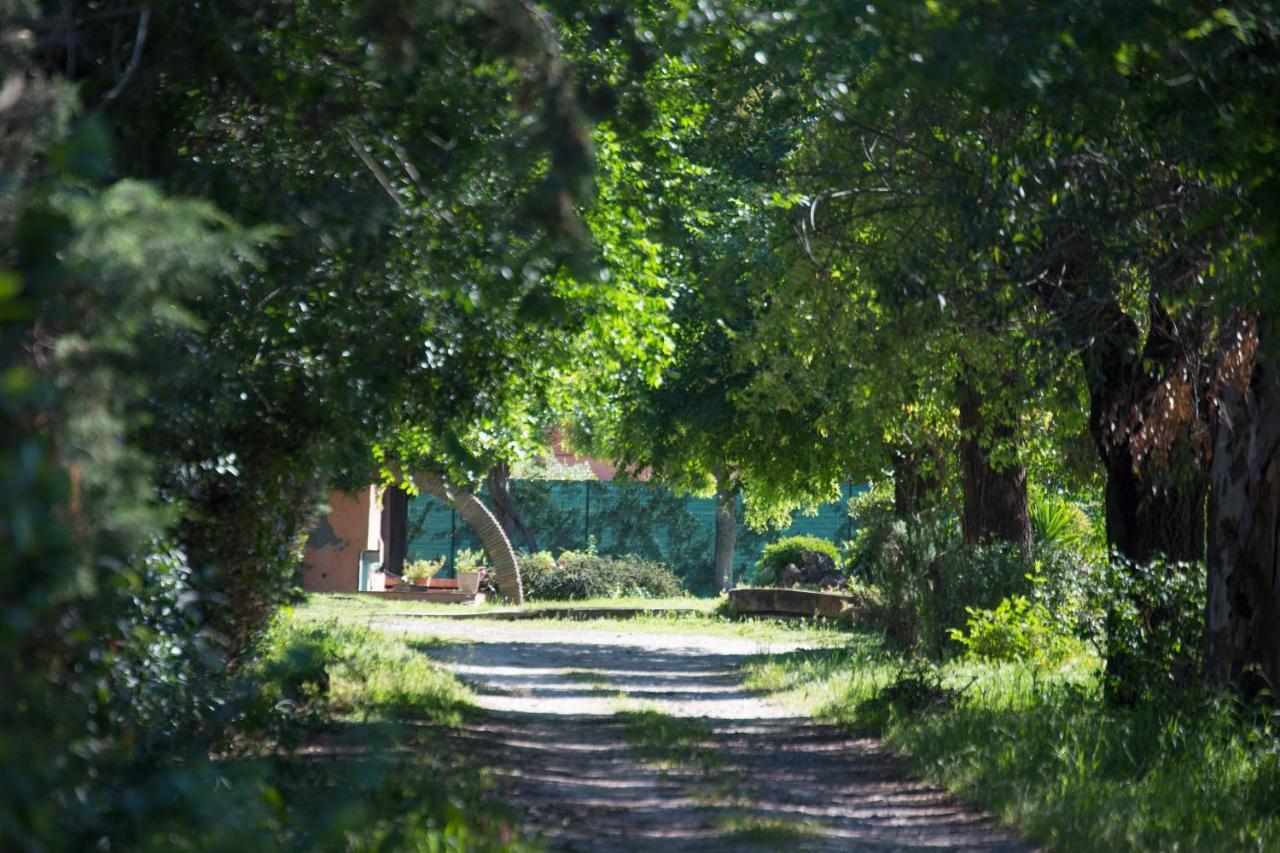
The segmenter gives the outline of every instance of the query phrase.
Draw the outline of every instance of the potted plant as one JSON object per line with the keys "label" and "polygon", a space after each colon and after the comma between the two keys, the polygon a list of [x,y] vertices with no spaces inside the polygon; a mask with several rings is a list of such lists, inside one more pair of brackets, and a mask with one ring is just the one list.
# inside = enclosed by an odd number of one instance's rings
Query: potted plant
{"label": "potted plant", "polygon": [[484,570],[482,564],[484,557],[483,551],[468,549],[464,549],[456,553],[454,563],[455,573],[458,583],[459,592],[473,596],[478,593],[480,583]]}
{"label": "potted plant", "polygon": [[416,560],[406,563],[403,573],[404,580],[418,586],[427,586],[430,579],[436,575],[443,566],[443,562],[436,560]]}

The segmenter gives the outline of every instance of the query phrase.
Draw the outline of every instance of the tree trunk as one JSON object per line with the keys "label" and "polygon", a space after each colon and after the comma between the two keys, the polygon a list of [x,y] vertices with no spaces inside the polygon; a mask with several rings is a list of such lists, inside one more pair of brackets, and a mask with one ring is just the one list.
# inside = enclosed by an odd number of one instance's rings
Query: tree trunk
{"label": "tree trunk", "polygon": [[[1094,318],[1096,327],[1106,332],[1090,339],[1083,350],[1085,378],[1090,400],[1090,431],[1106,472],[1105,517],[1107,544],[1123,558],[1143,564],[1159,556],[1177,562],[1201,562],[1204,556],[1208,480],[1204,455],[1191,444],[1192,427],[1176,428],[1163,437],[1165,461],[1158,465],[1149,447],[1140,461],[1136,440],[1145,425],[1158,423],[1160,412],[1152,407],[1170,403],[1157,393],[1160,383],[1175,375],[1184,352],[1200,346],[1199,340],[1186,339],[1157,301],[1150,304],[1150,325],[1145,342],[1137,323],[1114,302],[1103,307]],[[1108,644],[1105,663],[1108,697],[1117,704],[1130,704],[1140,696],[1151,675],[1141,664],[1143,652]],[[1162,624],[1173,617],[1157,602],[1138,597],[1131,602],[1152,624]],[[1109,626],[1119,617],[1115,610],[1106,614]],[[1196,654],[1187,650],[1189,662]]]}
{"label": "tree trunk", "polygon": [[494,513],[510,541],[521,544],[529,553],[536,553],[539,549],[534,535],[524,520],[512,496],[510,486],[510,467],[504,462],[499,462],[489,471],[486,479],[489,495],[494,507]]}
{"label": "tree trunk", "polygon": [[404,564],[407,556],[408,534],[408,493],[397,487],[391,486],[386,488],[383,495],[382,524],[382,535],[385,551],[382,570],[398,576],[403,573]]}
{"label": "tree trunk", "polygon": [[1253,354],[1258,340],[1251,321],[1235,348],[1247,364],[1238,382],[1227,382],[1219,391],[1214,426],[1215,447],[1211,473],[1207,618],[1208,640],[1207,674],[1218,683],[1235,682],[1251,695],[1264,686],[1280,690],[1280,370],[1274,346],[1267,362]]}
{"label": "tree trunk", "polygon": [[1013,543],[1025,549],[1031,546],[1031,530],[1028,506],[1026,471],[1022,465],[1014,464],[996,468],[991,461],[991,447],[998,442],[1012,442],[1016,440],[1015,425],[1002,422],[992,424],[988,434],[982,396],[969,385],[962,383],[958,390],[961,428],[960,452],[963,497],[962,528],[965,542],[969,544],[986,544],[994,542]]}
{"label": "tree trunk", "polygon": [[733,585],[733,560],[737,536],[736,499],[737,489],[730,475],[722,471],[716,471],[716,530],[714,560],[714,573],[716,588],[719,592],[731,589]]}
{"label": "tree trunk", "polygon": [[500,594],[518,604],[523,604],[523,589],[516,556],[504,531],[493,515],[483,503],[471,493],[448,486],[440,475],[433,473],[425,473],[415,476],[416,483],[431,495],[451,505],[480,537],[487,555],[493,562]]}
{"label": "tree trunk", "polygon": [[1096,321],[1108,333],[1094,338],[1084,351],[1086,380],[1090,401],[1090,431],[1106,472],[1105,519],[1108,545],[1125,557],[1143,564],[1160,554],[1172,561],[1200,561],[1204,558],[1205,511],[1208,483],[1203,457],[1184,438],[1174,439],[1163,467],[1149,457],[1138,462],[1134,439],[1142,416],[1155,417],[1142,411],[1164,374],[1171,372],[1188,343],[1178,340],[1167,315],[1156,305],[1151,310],[1151,327],[1144,345],[1138,325],[1114,303]]}

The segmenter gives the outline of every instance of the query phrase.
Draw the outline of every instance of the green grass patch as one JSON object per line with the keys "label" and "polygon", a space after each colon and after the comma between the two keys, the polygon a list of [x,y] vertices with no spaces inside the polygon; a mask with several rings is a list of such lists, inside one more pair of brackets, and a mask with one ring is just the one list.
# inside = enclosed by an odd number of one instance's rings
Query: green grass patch
{"label": "green grass patch", "polygon": [[700,719],[674,716],[650,707],[637,707],[620,710],[617,715],[623,726],[623,733],[633,752],[641,760],[665,770],[681,770],[709,774],[719,770],[723,759],[711,744],[712,734],[706,723]]}
{"label": "green grass patch", "polygon": [[240,748],[221,762],[228,776],[258,779],[264,802],[270,807],[273,836],[264,838],[260,849],[473,850],[522,851],[536,849],[519,838],[515,813],[489,798],[490,785],[482,768],[469,768],[447,739],[450,730],[464,724],[472,709],[470,691],[448,671],[433,663],[422,651],[425,642],[339,621],[307,618],[285,611],[263,636],[244,671],[255,700],[252,706],[265,722],[256,728],[272,735],[255,751]]}
{"label": "green grass patch", "polygon": [[665,598],[626,597],[534,602],[518,607],[499,601],[470,605],[448,604],[392,599],[370,594],[330,593],[309,593],[295,609],[300,614],[308,617],[362,614],[385,615],[389,613],[401,613],[414,616],[435,615],[455,615],[461,613],[489,613],[515,610],[530,611],[566,608],[616,608],[675,609],[709,612],[715,609],[721,599],[685,596]]}
{"label": "green grass patch", "polygon": [[779,846],[813,836],[816,831],[814,826],[802,821],[746,813],[738,814],[730,814],[724,816],[718,821],[720,829],[730,838],[739,843],[756,845]]}
{"label": "green grass patch", "polygon": [[[521,608],[522,612],[557,611],[565,609],[584,610],[614,607],[646,607],[654,612],[622,618],[594,616],[590,618],[571,618],[556,616],[512,622],[479,618],[471,620],[483,625],[506,626],[519,625],[521,630],[569,629],[587,631],[682,634],[729,637],[749,640],[764,646],[787,643],[838,645],[848,642],[849,630],[837,623],[826,620],[733,616],[718,609],[720,599],[677,598],[673,599],[609,599],[563,602],[543,602]],[[356,624],[376,624],[406,618],[493,613],[512,609],[508,607],[482,605],[478,607],[381,600],[373,596],[341,594],[311,594],[292,612],[301,621],[322,621],[339,620]]]}
{"label": "green grass patch", "polygon": [[422,650],[447,642],[433,638],[402,637],[335,620],[326,622],[294,618],[286,612],[264,637],[257,666],[268,684],[278,685],[283,698],[323,701],[325,713],[336,719],[372,719],[425,721],[448,726],[458,726],[471,705],[471,692],[448,671],[433,663]]}
{"label": "green grass patch", "polygon": [[1245,712],[1228,702],[1190,696],[1131,709],[1110,708],[1100,697],[1097,660],[1082,657],[1054,671],[1023,664],[976,664],[957,661],[939,666],[913,666],[887,651],[876,636],[862,635],[841,648],[762,656],[747,665],[747,685],[775,694],[818,717],[836,721],[856,731],[880,733],[922,775],[975,802],[1022,829],[1031,840],[1053,850],[1280,850],[1280,823],[1275,816],[1280,796],[1280,718]]}

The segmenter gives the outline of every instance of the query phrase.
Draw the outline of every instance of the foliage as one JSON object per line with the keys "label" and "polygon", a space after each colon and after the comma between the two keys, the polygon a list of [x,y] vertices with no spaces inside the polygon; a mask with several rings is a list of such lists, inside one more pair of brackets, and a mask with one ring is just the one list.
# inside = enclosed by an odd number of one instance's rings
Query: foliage
{"label": "foliage", "polygon": [[939,564],[944,555],[958,547],[959,533],[955,518],[940,512],[925,512],[906,520],[885,514],[859,530],[852,553],[857,565],[869,567],[870,581],[880,592],[872,617],[894,641],[905,647],[918,648],[936,648],[944,630],[952,626],[941,624],[943,607],[963,608],[964,603],[941,600]]}
{"label": "foliage", "polygon": [[683,589],[678,578],[662,564],[632,556],[608,557],[590,553],[564,551],[556,561],[553,568],[547,567],[545,557],[536,560],[537,567],[524,576],[525,596],[532,601],[568,600],[631,597],[662,598],[680,595]]}
{"label": "foliage", "polygon": [[807,551],[829,556],[838,571],[842,564],[840,551],[834,544],[818,537],[802,535],[782,539],[766,544],[762,551],[753,583],[767,585],[775,582],[779,572],[789,564],[803,566],[802,554]]}
{"label": "foliage", "polygon": [[1171,564],[1158,559],[1142,565],[1114,556],[1094,586],[1092,608],[1106,615],[1102,631],[1107,662],[1106,683],[1109,695],[1124,703],[1151,700],[1190,689],[1199,683],[1205,660],[1204,623],[1206,600],[1205,568],[1203,564]]}
{"label": "foliage", "polygon": [[402,576],[404,580],[413,583],[433,578],[443,567],[443,561],[435,560],[415,560],[406,562]]}
{"label": "foliage", "polygon": [[1039,545],[1047,545],[1078,549],[1083,548],[1091,538],[1091,524],[1088,518],[1078,505],[1061,497],[1055,497],[1029,501],[1029,514],[1034,541]]}
{"label": "foliage", "polygon": [[543,455],[517,463],[511,469],[511,480],[570,481],[589,481],[598,479],[588,462],[572,463],[561,462],[555,455]]}
{"label": "foliage", "polygon": [[1027,662],[1044,667],[1055,667],[1084,654],[1085,646],[1044,603],[1019,594],[1004,599],[993,609],[966,608],[968,613],[967,630],[952,628],[950,638],[962,646],[967,657],[981,661]]}
{"label": "foliage", "polygon": [[455,575],[465,572],[472,572],[479,571],[485,565],[486,555],[483,549],[472,549],[464,548],[458,550],[454,556],[454,563],[453,567]]}
{"label": "foliage", "polygon": [[548,551],[541,551],[534,553],[522,552],[518,553],[518,563],[522,578],[522,582],[526,598],[530,596],[532,590],[539,590],[547,588],[550,574],[556,570],[556,562],[552,553]]}

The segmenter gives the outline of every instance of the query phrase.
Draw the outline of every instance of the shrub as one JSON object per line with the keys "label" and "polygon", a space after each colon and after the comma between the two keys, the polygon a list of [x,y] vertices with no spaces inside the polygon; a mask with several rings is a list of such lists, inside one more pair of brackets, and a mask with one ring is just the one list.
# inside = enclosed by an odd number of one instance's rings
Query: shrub
{"label": "shrub", "polygon": [[[539,590],[546,587],[548,575],[555,570],[556,564],[553,555],[547,551],[540,551],[531,553],[523,550],[517,553],[517,561],[524,593],[526,598],[530,597],[532,590]],[[485,577],[486,592],[497,593],[495,576],[490,575]]]}
{"label": "shrub", "polygon": [[414,560],[406,563],[402,576],[405,581],[416,582],[434,577],[443,567],[443,561],[437,560]]}
{"label": "shrub", "polygon": [[522,565],[525,597],[531,600],[572,600],[590,598],[612,598],[628,596],[647,597],[668,597],[682,594],[683,590],[678,578],[662,564],[633,556],[609,557],[589,553],[566,551],[561,554],[558,561],[551,562],[549,554],[532,555],[527,562],[528,570]]}
{"label": "shrub", "polygon": [[837,569],[842,565],[841,555],[835,545],[815,536],[793,536],[767,544],[762,551],[754,582],[761,585],[768,585],[776,583],[779,571],[789,564],[802,565],[804,551],[811,551],[830,556]]}
{"label": "shrub", "polygon": [[994,609],[968,608],[968,632],[952,628],[950,638],[963,646],[967,657],[987,661],[1025,661],[1044,666],[1056,666],[1084,652],[1084,644],[1040,601],[1034,601],[1020,594],[1006,598]]}
{"label": "shrub", "polygon": [[454,557],[454,567],[455,577],[458,573],[479,571],[485,565],[486,555],[482,549],[469,549],[465,548],[457,551]]}
{"label": "shrub", "polygon": [[1104,615],[1103,646],[1107,662],[1106,687],[1113,700],[1128,704],[1144,698],[1154,698],[1194,686],[1203,667],[1206,594],[1205,566],[1201,563],[1170,563],[1160,559],[1139,565],[1114,554],[1093,589],[1092,609]]}
{"label": "shrub", "polygon": [[869,575],[867,579],[879,589],[880,595],[869,616],[897,644],[910,648],[926,646],[937,647],[941,642],[945,616],[939,612],[936,578],[941,557],[960,545],[959,528],[953,516],[937,511],[929,511],[907,519],[880,516],[875,527],[861,532],[855,542],[854,553]]}
{"label": "shrub", "polygon": [[987,545],[959,545],[939,557],[930,571],[930,595],[926,598],[922,621],[923,640],[931,649],[939,650],[949,636],[951,629],[964,625],[971,609],[992,609],[1011,596],[1026,595],[1032,592],[1031,574],[1035,565],[1029,555],[1016,545],[1002,543]]}

